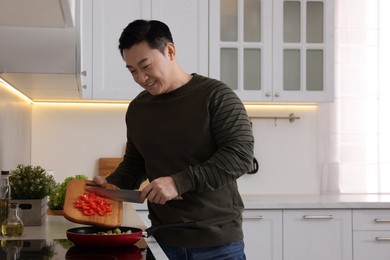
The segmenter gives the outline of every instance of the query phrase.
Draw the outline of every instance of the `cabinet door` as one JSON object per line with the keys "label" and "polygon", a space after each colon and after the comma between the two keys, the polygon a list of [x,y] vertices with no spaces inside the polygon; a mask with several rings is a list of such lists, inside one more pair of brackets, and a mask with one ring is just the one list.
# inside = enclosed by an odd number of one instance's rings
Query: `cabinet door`
{"label": "cabinet door", "polygon": [[209,38],[210,42],[210,76],[221,80],[234,90],[243,101],[272,101],[272,0],[210,0],[210,34]]}
{"label": "cabinet door", "polygon": [[81,19],[81,58],[84,65],[81,71],[85,71],[81,77],[83,98],[106,100],[130,100],[143,90],[134,80],[126,67],[118,49],[118,40],[123,29],[131,22],[136,19],[153,19],[165,21],[171,29],[177,52],[178,61],[188,73],[196,73],[208,76],[208,5],[206,1],[188,0],[184,1],[178,0],[113,0],[109,1],[103,0],[84,0],[80,3],[83,14],[89,14]]}
{"label": "cabinet door", "polygon": [[273,95],[275,100],[280,101],[333,101],[333,72],[334,68],[333,63],[333,32],[334,24],[333,20],[334,6],[333,0],[274,0],[273,33]]}
{"label": "cabinet door", "polygon": [[282,210],[245,210],[243,214],[243,225],[246,259],[252,259],[277,260],[282,260]]}
{"label": "cabinet door", "polygon": [[119,99],[128,100],[136,96],[142,90],[140,86],[135,83],[120,54],[118,48],[119,38],[122,31],[129,23],[136,19],[150,19],[151,4],[150,0],[135,0],[131,1],[125,0],[92,0],[92,7],[93,16],[92,25],[92,33],[93,37],[92,42],[93,57],[92,94],[92,99]]}
{"label": "cabinet door", "polygon": [[76,2],[77,34],[77,44],[76,48],[77,66],[77,76],[80,83],[79,88],[80,97],[86,99],[92,99],[92,72],[93,68],[92,63],[92,21],[92,0],[84,0],[82,1],[78,1]]}
{"label": "cabinet door", "polygon": [[243,101],[306,102],[312,102],[333,101],[333,95],[333,0],[218,0],[210,0],[210,76],[221,80],[233,88]]}
{"label": "cabinet door", "polygon": [[372,259],[379,260],[386,260],[390,259],[390,214],[389,210],[381,209],[361,209],[359,210],[353,210],[353,244],[354,260]]}
{"label": "cabinet door", "polygon": [[208,76],[208,5],[207,1],[189,0],[152,0],[152,19],[159,20],[167,24],[170,28],[176,48],[176,52],[178,61],[184,70],[189,73],[195,73]]}
{"label": "cabinet door", "polygon": [[283,253],[285,260],[310,260],[314,259],[319,260],[352,260],[352,219],[350,210],[284,210],[283,215],[283,225],[284,229],[283,242],[284,246]]}
{"label": "cabinet door", "polygon": [[353,246],[354,260],[365,260],[369,259],[382,260],[386,260],[390,259],[390,231],[354,231],[353,236]]}

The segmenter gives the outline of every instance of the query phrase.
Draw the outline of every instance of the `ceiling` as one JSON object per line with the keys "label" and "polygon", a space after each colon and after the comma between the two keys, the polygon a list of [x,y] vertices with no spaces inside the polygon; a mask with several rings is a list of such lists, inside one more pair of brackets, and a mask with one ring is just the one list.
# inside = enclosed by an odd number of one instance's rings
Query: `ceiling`
{"label": "ceiling", "polygon": [[77,38],[75,26],[75,0],[0,0],[0,77],[16,88],[31,99],[35,101],[72,99],[79,99],[79,94],[76,73],[76,48]]}

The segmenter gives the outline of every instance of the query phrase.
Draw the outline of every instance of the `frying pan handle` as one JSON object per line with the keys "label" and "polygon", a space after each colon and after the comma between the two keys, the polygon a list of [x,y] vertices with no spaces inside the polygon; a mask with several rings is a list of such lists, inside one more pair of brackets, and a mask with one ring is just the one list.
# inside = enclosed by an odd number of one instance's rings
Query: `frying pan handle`
{"label": "frying pan handle", "polygon": [[148,237],[153,235],[156,231],[164,229],[175,229],[192,228],[194,229],[198,227],[198,224],[195,222],[185,222],[183,223],[176,223],[164,224],[147,228],[143,233],[142,231],[142,237]]}

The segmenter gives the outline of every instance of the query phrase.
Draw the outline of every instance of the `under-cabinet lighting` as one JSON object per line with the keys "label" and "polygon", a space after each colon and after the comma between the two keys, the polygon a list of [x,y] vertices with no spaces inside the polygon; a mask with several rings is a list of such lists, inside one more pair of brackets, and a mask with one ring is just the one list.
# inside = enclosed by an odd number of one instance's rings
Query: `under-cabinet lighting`
{"label": "under-cabinet lighting", "polygon": [[15,88],[7,82],[0,77],[0,86],[1,86],[5,87],[3,88],[10,92],[24,100],[28,102],[33,104],[34,102],[24,94]]}
{"label": "under-cabinet lighting", "polygon": [[248,109],[274,110],[275,109],[286,109],[297,108],[310,110],[317,109],[318,105],[314,103],[307,103],[309,104],[304,103],[300,103],[284,104],[280,103],[272,104],[266,103],[268,104],[248,104],[244,102],[245,107]]}
{"label": "under-cabinet lighting", "polygon": [[125,103],[111,102],[101,102],[97,101],[89,102],[65,102],[67,101],[61,102],[47,101],[43,102],[39,101],[40,102],[36,102],[32,103],[35,105],[46,106],[59,106],[86,107],[102,107],[106,106],[113,107],[124,108],[128,107],[129,102]]}
{"label": "under-cabinet lighting", "polygon": [[[4,86],[8,90],[23,99],[32,104],[41,105],[67,106],[85,106],[95,107],[100,106],[123,107],[127,107],[131,100],[126,101],[104,100],[63,100],[49,101],[51,100],[43,101],[34,101],[15,88],[7,82],[0,77],[0,85]],[[307,110],[317,110],[317,104],[313,103],[292,103],[288,104],[276,103],[261,103],[261,104],[254,102],[243,102],[250,115],[253,112],[268,111],[292,109]]]}

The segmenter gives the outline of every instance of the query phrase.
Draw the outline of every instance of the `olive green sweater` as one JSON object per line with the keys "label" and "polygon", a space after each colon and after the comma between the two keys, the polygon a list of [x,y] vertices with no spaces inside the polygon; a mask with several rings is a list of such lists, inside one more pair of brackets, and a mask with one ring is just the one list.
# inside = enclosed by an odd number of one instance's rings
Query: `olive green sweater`
{"label": "olive green sweater", "polygon": [[222,82],[195,74],[188,83],[173,91],[162,95],[154,96],[145,91],[139,94],[129,105],[126,116],[127,132],[127,146],[123,161],[112,175],[107,178],[107,181],[125,189],[136,189],[147,177],[150,181],[161,176],[172,176],[183,199],[169,201],[164,205],[148,203],[149,215],[153,226],[162,224],[180,222],[197,222],[200,226],[196,229],[161,230],[153,235],[160,244],[183,247],[207,247],[220,245],[233,241],[243,239],[242,226],[242,218],[243,204],[237,188],[236,179],[250,170],[252,165],[254,140],[245,107],[235,93]]}

